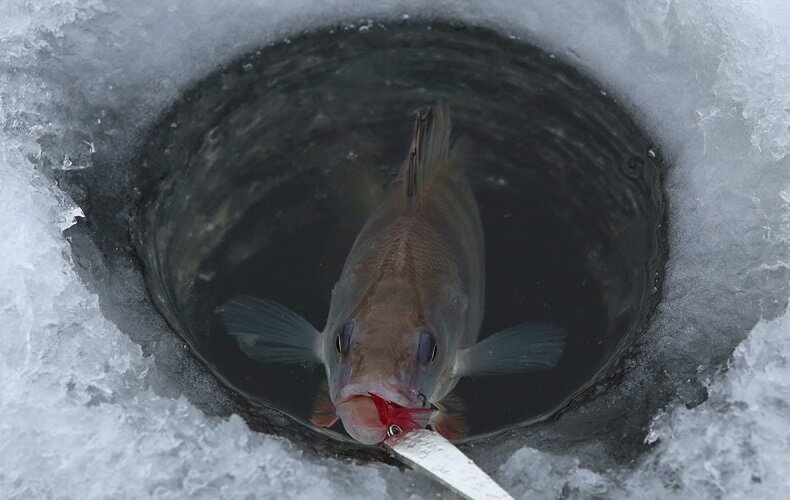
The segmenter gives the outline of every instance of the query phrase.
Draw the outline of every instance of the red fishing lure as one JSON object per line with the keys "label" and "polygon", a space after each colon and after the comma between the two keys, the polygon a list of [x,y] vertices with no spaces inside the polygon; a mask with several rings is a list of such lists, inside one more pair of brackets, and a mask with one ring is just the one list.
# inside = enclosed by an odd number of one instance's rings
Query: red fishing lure
{"label": "red fishing lure", "polygon": [[390,437],[426,427],[434,410],[430,408],[412,408],[404,407],[389,401],[373,393],[368,393],[375,405],[381,421],[387,431],[387,435]]}

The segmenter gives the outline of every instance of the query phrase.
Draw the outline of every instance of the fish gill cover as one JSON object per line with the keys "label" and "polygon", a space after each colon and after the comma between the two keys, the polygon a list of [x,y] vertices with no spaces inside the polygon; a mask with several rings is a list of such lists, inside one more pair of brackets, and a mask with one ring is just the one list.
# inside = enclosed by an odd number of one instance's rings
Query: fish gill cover
{"label": "fish gill cover", "polygon": [[[91,168],[130,158],[143,130],[182,90],[228,58],[302,27],[352,19],[362,16],[443,15],[496,27],[501,32],[530,38],[598,78],[641,119],[674,167],[668,179],[672,247],[663,302],[621,384],[583,407],[590,413],[641,387],[672,401],[643,434],[652,447],[631,464],[616,461],[617,450],[599,444],[627,427],[628,415],[602,430],[602,435],[571,446],[555,438],[564,428],[566,433],[584,416],[568,414],[557,422],[467,450],[516,495],[567,496],[779,497],[788,488],[786,444],[790,427],[784,402],[790,390],[787,297],[790,227],[790,192],[787,153],[790,12],[785,2],[601,2],[443,2],[428,7],[407,2],[386,3],[357,12],[350,3],[210,3],[80,2],[5,2],[0,35],[0,125],[3,137],[0,164],[0,255],[2,339],[0,346],[0,486],[11,496],[229,496],[294,494],[313,498],[335,493],[353,497],[427,495],[435,489],[418,475],[378,465],[317,458],[295,442],[250,431],[241,419],[213,417],[234,408],[215,383],[191,361],[144,300],[143,285],[134,267],[104,256],[78,231],[71,232],[72,248],[59,233],[80,212],[51,181],[47,169]],[[69,192],[82,207],[102,200]],[[107,170],[109,186],[124,170]],[[87,288],[75,270],[90,278]]]}

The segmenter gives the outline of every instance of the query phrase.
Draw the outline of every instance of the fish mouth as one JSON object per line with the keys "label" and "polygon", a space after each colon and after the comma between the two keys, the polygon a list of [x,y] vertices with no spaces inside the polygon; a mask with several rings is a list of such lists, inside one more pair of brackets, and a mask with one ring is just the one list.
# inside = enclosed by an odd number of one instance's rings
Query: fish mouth
{"label": "fish mouth", "polygon": [[[431,412],[430,408],[425,408],[425,398],[416,391],[405,391],[395,390],[379,385],[372,387],[366,384],[357,384],[343,388],[340,401],[336,406],[336,413],[348,434],[357,441],[363,444],[374,445],[381,443],[393,435],[391,427],[396,423],[399,431],[406,431],[426,425]],[[404,420],[392,420],[392,409],[399,414],[414,415],[419,415],[416,420],[407,416]]]}
{"label": "fish mouth", "polygon": [[355,440],[363,444],[370,445],[375,445],[385,440],[387,436],[387,430],[384,425],[372,398],[365,395],[354,395],[345,399],[340,403],[336,405],[336,414],[340,419],[347,433]]}
{"label": "fish mouth", "polygon": [[372,392],[367,395],[355,395],[348,398],[336,406],[336,413],[348,434],[360,443],[368,445],[375,445],[397,435],[427,426],[434,411],[430,408],[416,407],[404,407],[380,397]]}

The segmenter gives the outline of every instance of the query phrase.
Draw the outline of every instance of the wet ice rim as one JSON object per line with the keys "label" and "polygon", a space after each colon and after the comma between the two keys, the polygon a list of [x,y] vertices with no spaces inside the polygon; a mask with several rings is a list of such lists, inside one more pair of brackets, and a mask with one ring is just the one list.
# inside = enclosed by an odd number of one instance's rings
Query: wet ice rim
{"label": "wet ice rim", "polygon": [[[502,2],[440,2],[432,10],[408,1],[354,12],[354,17],[437,13],[487,25],[534,40],[601,79],[646,124],[675,168],[669,177],[673,243],[663,305],[621,385],[590,404],[617,405],[642,380],[659,380],[656,397],[675,400],[644,432],[655,447],[629,466],[620,465],[595,439],[573,448],[553,449],[546,429],[512,437],[472,453],[515,494],[708,495],[777,496],[788,487],[790,424],[786,403],[790,390],[790,313],[784,312],[790,264],[790,133],[789,6],[768,1],[743,7],[735,2],[554,2],[526,7]],[[376,465],[353,465],[334,460],[318,460],[283,439],[250,433],[239,419],[208,418],[166,384],[167,374],[133,342],[100,314],[96,298],[79,283],[60,229],[74,209],[31,165],[26,155],[37,154],[36,139],[47,134],[69,153],[54,164],[67,168],[86,166],[98,142],[122,158],[133,146],[134,134],[188,84],[220,62],[291,28],[349,18],[350,3],[270,5],[266,2],[215,7],[208,3],[171,3],[169,7],[108,2],[10,3],[0,31],[0,125],[3,129],[1,171],[0,313],[5,332],[0,355],[0,485],[18,495],[203,495],[290,492],[312,496],[341,491],[364,497],[381,491],[403,496],[403,485],[424,496],[432,487],[415,475]],[[114,127],[98,139],[75,127],[102,118]],[[719,372],[733,348],[751,330],[725,372]],[[672,364],[680,359],[696,373],[675,373]],[[552,430],[573,424],[573,415],[565,415]],[[150,336],[156,325],[133,325]]]}

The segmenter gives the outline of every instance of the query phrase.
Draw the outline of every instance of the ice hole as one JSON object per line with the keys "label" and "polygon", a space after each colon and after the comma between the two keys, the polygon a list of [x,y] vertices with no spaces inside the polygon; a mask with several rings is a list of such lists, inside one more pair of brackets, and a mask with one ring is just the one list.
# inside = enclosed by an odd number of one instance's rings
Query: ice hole
{"label": "ice hole", "polygon": [[552,321],[569,331],[567,350],[556,368],[542,372],[461,380],[454,394],[463,401],[471,439],[550,417],[610,371],[643,327],[660,298],[661,280],[667,247],[665,237],[664,166],[650,140],[606,90],[579,71],[539,48],[485,29],[447,24],[410,23],[357,29],[319,30],[263,48],[228,64],[193,86],[159,122],[140,149],[140,205],[133,231],[151,295],[162,314],[212,372],[252,404],[272,407],[307,425],[325,377],[323,367],[259,363],[245,357],[214,316],[215,309],[236,294],[273,299],[300,313],[320,331],[326,319],[331,291],[355,236],[406,156],[415,110],[440,100],[450,102],[454,118],[454,138],[465,137],[470,143],[467,172],[476,194],[485,231],[487,271],[486,310],[481,337],[525,321]]}

